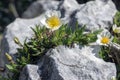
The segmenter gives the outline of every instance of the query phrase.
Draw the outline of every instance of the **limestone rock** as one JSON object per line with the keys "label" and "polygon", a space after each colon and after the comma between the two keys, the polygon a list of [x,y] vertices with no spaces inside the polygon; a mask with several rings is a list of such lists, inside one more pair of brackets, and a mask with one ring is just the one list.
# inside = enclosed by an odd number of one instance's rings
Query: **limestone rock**
{"label": "limestone rock", "polygon": [[6,64],[8,60],[6,59],[5,54],[6,52],[10,54],[13,58],[15,58],[14,54],[17,52],[17,48],[20,47],[15,43],[14,42],[14,37],[18,37],[21,43],[23,44],[23,43],[26,38],[28,39],[32,37],[33,36],[33,32],[31,28],[31,27],[35,28],[35,25],[39,25],[40,23],[40,19],[44,19],[41,17],[43,17],[42,15],[38,17],[33,19],[28,19],[30,20],[26,19],[19,19],[19,18],[17,19],[9,25],[7,27],[3,35],[3,38],[1,42],[1,46],[0,61],[0,66],[5,67],[5,63]]}
{"label": "limestone rock", "polygon": [[120,1],[118,0],[112,0],[115,4],[117,9],[120,11]]}
{"label": "limestone rock", "polygon": [[[65,18],[66,22],[68,22],[70,27],[71,26],[74,27],[75,25],[75,23],[77,20],[80,26],[84,24],[87,26],[87,30],[93,31],[94,30],[104,28],[110,28],[110,26],[112,23],[113,16],[114,16],[116,11],[117,11],[114,5],[111,0],[105,0],[107,1],[101,0],[91,1],[84,4],[77,4],[79,3],[75,0],[69,0],[71,2],[68,2],[68,0],[56,1],[52,0],[53,1],[47,0],[49,1],[41,0],[33,4],[35,8],[31,9],[32,7],[28,10],[28,13],[24,12],[24,17],[30,18],[39,15],[38,17],[31,19],[17,19],[9,25],[7,27],[3,36],[3,38],[1,44],[0,62],[0,66],[5,67],[5,65],[7,62],[5,55],[6,52],[13,56],[14,59],[15,57],[14,55],[17,51],[18,46],[14,43],[13,39],[14,37],[18,37],[21,43],[22,41],[22,44],[27,37],[28,39],[32,37],[33,32],[30,27],[32,27],[34,28],[36,24],[40,24],[40,20],[44,18],[40,14],[49,9],[53,9],[60,10],[62,14],[62,17]],[[88,49],[88,52],[86,49],[82,48],[79,50],[66,48],[64,47],[58,47],[47,53],[54,54],[52,55],[46,55],[44,59],[43,64],[41,68],[42,72],[41,76],[43,79],[43,80],[85,80],[109,80],[112,76],[116,76],[115,72],[116,73],[114,64],[110,63],[107,63],[100,59],[93,56],[93,52],[90,52],[92,51]],[[88,53],[90,53],[89,55],[85,55]],[[47,76],[47,79],[45,78],[46,74]],[[99,53],[95,53],[95,55],[97,54]],[[49,73],[49,75],[47,75],[47,74]]]}
{"label": "limestone rock", "polygon": [[86,30],[91,31],[105,28],[109,29],[113,23],[113,18],[117,10],[113,2],[111,1],[113,0],[86,0],[84,4],[80,4],[78,3],[83,1],[71,0],[65,0],[57,1],[51,0],[53,1],[47,0],[40,0],[36,2],[31,5],[27,10],[27,11],[24,12],[23,17],[26,18],[32,18],[37,16],[46,11],[50,9],[60,10],[62,14],[62,18],[64,18],[66,22],[68,22],[70,26],[74,27],[77,20],[79,24],[79,26],[86,25]]}
{"label": "limestone rock", "polygon": [[63,0],[59,7],[59,9],[61,12],[62,13],[62,17],[68,17],[69,16],[70,17],[76,10],[80,8],[80,6],[76,0]]}
{"label": "limestone rock", "polygon": [[115,43],[112,43],[110,46],[110,50],[111,54],[109,55],[113,55],[112,56],[116,61],[119,65],[120,63],[120,45]]}
{"label": "limestone rock", "polygon": [[86,25],[88,31],[89,30],[97,30],[103,28],[101,29],[105,28],[109,28],[108,29],[112,26],[110,25],[113,24],[113,18],[116,12],[117,11],[115,6],[111,0],[97,0],[95,1],[91,1],[87,3],[82,7],[81,7],[77,13],[76,12],[75,18],[78,21],[79,25]]}
{"label": "limestone rock", "polygon": [[22,17],[25,18],[33,18],[38,16],[48,10],[53,9],[57,9],[59,4],[59,2],[54,0],[39,0],[35,2],[23,13]]}
{"label": "limestone rock", "polygon": [[29,64],[23,68],[23,72],[21,72],[21,76],[20,76],[19,80],[41,80],[41,77],[40,79],[38,68],[39,70],[39,66],[35,65],[31,65]]}
{"label": "limestone rock", "polygon": [[[106,62],[101,59],[97,58],[92,54],[97,52],[93,50],[95,49],[90,47],[85,46],[87,47],[74,48],[70,48],[63,46],[59,46],[55,48],[48,51],[44,57],[38,62],[39,70],[38,67],[35,69],[35,71],[38,76],[38,71],[41,78],[41,80],[111,80],[112,78],[112,77],[116,76],[116,69],[114,64],[112,63]],[[23,72],[21,74],[23,73],[23,75],[29,72],[30,71],[23,70]],[[30,79],[33,80],[39,80],[37,79]],[[23,76],[21,75],[21,77],[25,77]],[[31,75],[26,76],[28,77]],[[30,80],[28,79],[27,79],[25,80]],[[22,80],[24,80],[23,78]]]}

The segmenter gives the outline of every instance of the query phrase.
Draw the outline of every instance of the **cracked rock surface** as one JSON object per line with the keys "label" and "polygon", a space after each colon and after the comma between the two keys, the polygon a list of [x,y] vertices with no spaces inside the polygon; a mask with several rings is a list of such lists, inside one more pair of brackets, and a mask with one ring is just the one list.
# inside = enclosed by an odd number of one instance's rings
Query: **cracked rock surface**
{"label": "cracked rock surface", "polygon": [[[79,26],[86,24],[86,30],[88,31],[92,31],[100,29],[105,29],[105,28],[109,29],[113,23],[113,18],[117,10],[112,0],[96,0],[87,2],[83,4],[79,4],[76,0],[63,0],[59,1],[55,0],[38,0],[37,2],[33,3],[23,15],[24,18],[31,18],[29,19],[24,19],[18,18],[13,22],[6,27],[1,44],[0,62],[0,66],[5,67],[5,63],[6,65],[8,63],[5,57],[6,52],[10,54],[13,58],[17,58],[13,55],[17,52],[18,45],[13,42],[14,37],[18,37],[21,43],[23,43],[26,38],[30,39],[33,35],[31,28],[32,27],[34,28],[36,24],[39,25],[41,20],[43,19],[43,15],[46,10],[53,9],[58,10],[62,13],[62,17],[65,23],[66,21],[69,25],[69,26],[74,28],[76,21],[78,21]],[[87,50],[83,48],[79,50],[66,48],[63,45],[62,47],[58,47],[54,49],[50,52],[48,52],[49,56],[47,55],[43,57],[45,57],[43,63],[39,63],[43,66],[39,66],[39,71],[40,69],[43,73],[38,75],[40,75],[42,80],[109,80],[112,76],[116,76],[116,70],[115,65],[111,63],[107,63],[91,54],[92,53],[93,55],[93,52],[88,52],[92,50],[85,51]],[[3,76],[6,75],[6,72],[0,72]],[[99,52],[94,53],[97,55],[98,53]],[[27,65],[26,70],[28,67]],[[52,53],[53,55],[50,54]],[[85,54],[82,53],[87,53]]]}
{"label": "cracked rock surface", "polygon": [[22,70],[20,77],[19,78],[19,80],[41,80],[41,79],[39,75],[39,71],[38,73],[39,66],[35,65],[27,64],[29,65],[27,65],[23,68],[23,72]]}
{"label": "cracked rock surface", "polygon": [[[40,64],[36,65],[40,67],[39,68],[37,71],[39,71],[42,73],[39,73],[41,80],[112,80],[110,79],[114,76],[116,76],[116,72],[115,65],[112,63],[106,62],[101,59],[97,58],[92,54],[97,52],[94,51],[94,48],[88,47],[87,46],[79,48],[70,48],[63,46],[59,46],[54,49],[49,50],[45,56],[38,62]],[[30,80],[28,79],[19,79],[22,80]],[[37,79],[29,79],[32,80],[39,80]],[[28,73],[29,72],[25,72],[25,70],[22,71],[26,73]],[[23,73],[21,76],[22,77]]]}
{"label": "cracked rock surface", "polygon": [[[38,1],[32,4],[27,10],[27,11],[24,12],[23,17],[24,18],[31,18],[36,17],[46,11],[52,9],[58,10],[62,13],[62,17],[68,22],[70,26],[74,27],[75,26],[75,22],[78,21],[79,26],[86,25],[86,30],[89,31],[97,30],[102,28],[103,29],[105,28],[110,29],[110,28],[113,23],[113,18],[115,14],[117,11],[115,4],[111,1],[113,0],[84,0],[84,1],[82,0],[76,1],[78,0],[63,0],[59,1],[53,0],[38,0]],[[82,4],[78,4],[85,1],[86,3]]]}

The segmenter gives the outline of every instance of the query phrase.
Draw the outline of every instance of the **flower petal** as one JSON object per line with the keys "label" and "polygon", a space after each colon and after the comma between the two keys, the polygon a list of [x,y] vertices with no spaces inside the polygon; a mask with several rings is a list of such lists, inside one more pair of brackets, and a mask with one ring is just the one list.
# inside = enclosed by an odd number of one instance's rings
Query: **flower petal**
{"label": "flower petal", "polygon": [[54,10],[52,14],[53,17],[54,15],[60,18],[61,16],[61,15],[60,11],[56,11]]}
{"label": "flower petal", "polygon": [[102,39],[101,35],[97,35],[97,37],[98,39]]}
{"label": "flower petal", "polygon": [[115,28],[117,28],[117,25],[115,23],[112,28],[114,32]]}

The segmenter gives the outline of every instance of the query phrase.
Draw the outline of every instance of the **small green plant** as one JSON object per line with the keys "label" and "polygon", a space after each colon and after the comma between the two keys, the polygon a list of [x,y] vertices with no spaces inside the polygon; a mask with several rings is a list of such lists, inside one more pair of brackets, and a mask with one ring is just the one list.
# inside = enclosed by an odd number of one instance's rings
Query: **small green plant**
{"label": "small green plant", "polygon": [[99,53],[100,58],[101,58],[107,62],[110,62],[115,63],[117,71],[117,75],[116,80],[120,80],[120,65],[117,63],[116,58],[115,58],[113,53],[111,53],[110,48],[110,47],[105,46],[101,46],[101,49]]}
{"label": "small green plant", "polygon": [[[73,31],[72,28],[68,27],[68,25],[62,25],[62,22],[59,15],[55,15],[59,12],[55,12],[55,14],[50,14],[52,16],[46,15],[47,16],[45,20],[46,21],[42,21],[45,26],[42,26],[36,25],[35,30],[34,28],[30,28],[33,30],[34,34],[32,38],[30,39],[25,39],[24,43],[22,44],[16,36],[13,41],[21,47],[17,49],[18,51],[16,54],[16,61],[14,61],[10,55],[6,53],[6,56],[9,62],[9,64],[6,64],[6,66],[8,69],[13,75],[11,77],[8,73],[8,78],[4,78],[1,76],[0,75],[0,80],[19,80],[20,71],[22,70],[25,65],[30,64],[36,64],[39,59],[43,56],[44,56],[46,52],[50,49],[57,47],[55,46],[63,45],[69,47],[74,47],[74,44],[83,45],[87,45],[90,43],[98,42],[100,46],[101,45],[101,50],[99,53],[100,57],[104,59],[105,61],[112,62],[116,63],[116,64],[117,72],[117,80],[119,80],[120,78],[120,65],[115,62],[115,60],[113,56],[111,56],[111,52],[110,50],[109,43],[111,43],[112,39],[113,38],[109,36],[112,34],[109,35],[107,31],[106,36],[101,34],[99,36],[98,34],[103,30],[99,30],[91,33],[84,33],[85,31],[85,26],[79,28],[77,23],[76,26]],[[120,29],[116,26],[120,26],[120,12],[118,12],[115,17],[114,20],[114,24],[117,24],[113,27],[113,31],[110,33],[113,33],[114,38],[113,41],[114,42],[118,44],[120,44],[119,39],[120,41],[120,35],[119,37]],[[53,10],[52,12],[54,12]],[[97,39],[98,37],[98,41]],[[115,79],[114,77],[113,79]]]}
{"label": "small green plant", "polygon": [[0,80],[13,80],[11,79],[5,78],[1,76],[0,75]]}
{"label": "small green plant", "polygon": [[[110,62],[115,63],[117,71],[117,75],[116,80],[120,80],[120,64],[118,64],[118,63],[115,56],[117,56],[111,52],[110,46],[101,46],[101,49],[99,53],[100,58],[101,58],[107,62]],[[115,37],[114,36],[113,42],[119,44],[119,40]]]}
{"label": "small green plant", "polygon": [[117,12],[115,16],[113,21],[115,25],[116,24],[118,26],[120,26],[120,12]]}
{"label": "small green plant", "polygon": [[103,46],[101,46],[101,49],[99,53],[99,56],[103,59],[108,62],[111,61],[111,58],[109,57],[110,53],[109,55],[110,52],[109,47]]}
{"label": "small green plant", "polygon": [[[118,11],[115,16],[114,19],[113,31],[114,39],[113,37],[113,42],[119,44],[120,46],[120,12]],[[117,64],[120,62],[116,63],[116,65],[118,76],[117,74],[118,80],[120,79],[120,64]],[[119,56],[118,54],[117,56]]]}
{"label": "small green plant", "polygon": [[62,25],[58,30],[52,31],[51,31],[45,27],[41,27],[38,25],[37,24],[35,29],[31,28],[33,30],[34,34],[34,36],[30,39],[27,41],[27,39],[25,40],[23,44],[22,45],[17,37],[14,38],[15,43],[19,45],[21,47],[17,49],[18,51],[16,55],[17,57],[16,61],[14,61],[10,60],[10,64],[7,64],[6,66],[9,70],[9,71],[13,73],[13,77],[11,77],[15,80],[18,80],[18,76],[20,75],[20,72],[26,64],[36,64],[38,60],[39,59],[50,49],[60,45],[64,45],[70,47],[74,47],[74,43],[81,45],[88,45],[90,43],[95,42],[97,38],[97,34],[100,33],[101,30],[96,31],[92,33],[86,34],[84,34],[85,28],[85,26],[84,26],[80,28],[77,25],[73,32],[72,28],[71,28],[66,25]]}
{"label": "small green plant", "polygon": [[[109,46],[101,46],[101,51],[99,53],[100,57],[106,61],[108,62],[112,62],[115,63],[117,71],[117,76],[116,80],[120,80],[120,66],[119,62],[116,58],[116,56],[119,56],[120,57],[119,55],[113,54]],[[117,12],[115,16],[113,21],[114,23],[114,25],[112,27],[112,31],[111,32],[114,37],[113,38],[112,43],[116,43],[120,45],[120,12]]]}

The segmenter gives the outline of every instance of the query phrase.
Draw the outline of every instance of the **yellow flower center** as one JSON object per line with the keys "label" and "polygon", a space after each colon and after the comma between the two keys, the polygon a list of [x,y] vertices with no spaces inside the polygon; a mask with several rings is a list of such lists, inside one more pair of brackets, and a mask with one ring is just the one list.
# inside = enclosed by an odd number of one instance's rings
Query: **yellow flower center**
{"label": "yellow flower center", "polygon": [[104,37],[101,39],[101,43],[106,44],[108,44],[110,40],[109,39],[108,37]]}
{"label": "yellow flower center", "polygon": [[49,18],[46,20],[46,22],[50,28],[55,28],[60,26],[61,22],[61,21],[57,16],[53,16]]}

